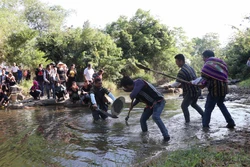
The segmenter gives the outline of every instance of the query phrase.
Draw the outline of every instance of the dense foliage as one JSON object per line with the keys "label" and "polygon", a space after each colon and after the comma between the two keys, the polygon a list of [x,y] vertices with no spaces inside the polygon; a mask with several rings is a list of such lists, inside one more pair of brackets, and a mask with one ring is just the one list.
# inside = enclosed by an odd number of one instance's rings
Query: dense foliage
{"label": "dense foliage", "polygon": [[[105,73],[104,78],[113,82],[118,80],[125,73],[134,77],[143,77],[153,82],[169,79],[140,69],[134,64],[140,62],[152,69],[173,75],[177,75],[178,69],[175,63],[174,56],[179,53],[183,53],[186,57],[188,62],[194,67],[198,75],[203,63],[201,56],[202,52],[207,49],[211,49],[215,51],[216,56],[225,59],[229,65],[230,75],[231,78],[239,78],[243,79],[249,76],[249,69],[246,65],[246,61],[250,56],[249,46],[250,38],[250,30],[246,29],[238,31],[225,48],[220,48],[219,35],[215,33],[207,33],[203,37],[190,39],[185,35],[185,31],[180,27],[174,27],[172,28],[160,23],[160,21],[151,16],[150,12],[138,9],[132,17],[121,16],[115,21],[109,24],[103,29],[98,29],[90,26],[90,22],[86,21],[81,28],[67,27],[64,24],[66,18],[71,12],[64,9],[60,6],[49,6],[37,0],[0,0],[0,61],[10,64],[14,62],[32,70],[40,63],[47,64],[51,62],[57,62],[61,61],[69,65],[74,63],[80,75],[89,62],[93,64],[95,70],[104,69]],[[79,80],[82,80],[82,75],[79,76]],[[247,16],[244,20],[250,20]]]}

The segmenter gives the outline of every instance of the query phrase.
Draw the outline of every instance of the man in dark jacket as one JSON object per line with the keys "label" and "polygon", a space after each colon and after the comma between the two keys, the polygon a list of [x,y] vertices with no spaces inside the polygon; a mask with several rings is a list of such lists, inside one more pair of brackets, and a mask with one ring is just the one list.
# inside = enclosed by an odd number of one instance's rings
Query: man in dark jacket
{"label": "man in dark jacket", "polygon": [[153,85],[144,80],[140,79],[134,80],[127,76],[124,76],[121,81],[121,85],[124,89],[127,92],[131,92],[130,96],[131,100],[136,99],[132,105],[132,107],[136,105],[140,102],[146,103],[146,107],[145,107],[140,119],[141,128],[143,132],[148,132],[147,121],[151,115],[153,119],[159,128],[164,138],[164,141],[169,141],[170,139],[170,135],[169,137],[168,131],[160,117],[161,114],[164,108],[166,102],[163,95],[158,91],[156,89]]}

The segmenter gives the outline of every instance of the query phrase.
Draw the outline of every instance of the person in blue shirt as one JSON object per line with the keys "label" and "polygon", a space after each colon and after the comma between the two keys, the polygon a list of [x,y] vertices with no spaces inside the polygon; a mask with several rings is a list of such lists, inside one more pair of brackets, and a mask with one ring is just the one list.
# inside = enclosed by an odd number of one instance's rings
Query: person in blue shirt
{"label": "person in blue shirt", "polygon": [[136,105],[140,102],[146,103],[146,107],[145,107],[140,119],[141,128],[143,132],[148,132],[147,121],[152,115],[152,118],[159,128],[163,136],[163,140],[165,141],[169,141],[170,139],[170,135],[169,137],[168,131],[160,117],[161,114],[164,108],[166,102],[163,95],[158,91],[156,89],[153,85],[146,81],[142,79],[139,79],[133,80],[128,76],[124,76],[121,81],[121,85],[124,89],[124,91],[129,92],[131,92],[130,97],[132,100],[135,99],[130,110]]}
{"label": "person in blue shirt", "polygon": [[20,84],[22,80],[23,74],[23,72],[21,66],[19,66],[19,68],[17,72],[17,83]]}

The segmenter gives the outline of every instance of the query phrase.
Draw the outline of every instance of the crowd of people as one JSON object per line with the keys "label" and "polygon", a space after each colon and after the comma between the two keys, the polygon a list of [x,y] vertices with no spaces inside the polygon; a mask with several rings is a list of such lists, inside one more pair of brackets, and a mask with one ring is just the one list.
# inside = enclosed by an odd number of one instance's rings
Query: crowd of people
{"label": "crowd of people", "polygon": [[24,70],[20,67],[22,66],[17,66],[16,63],[13,63],[13,66],[9,67],[11,68],[0,66],[0,106],[5,106],[8,104],[9,100],[9,98],[8,98],[11,92],[11,86],[13,86],[20,83],[23,79],[28,80],[30,80],[30,71],[28,70]]}

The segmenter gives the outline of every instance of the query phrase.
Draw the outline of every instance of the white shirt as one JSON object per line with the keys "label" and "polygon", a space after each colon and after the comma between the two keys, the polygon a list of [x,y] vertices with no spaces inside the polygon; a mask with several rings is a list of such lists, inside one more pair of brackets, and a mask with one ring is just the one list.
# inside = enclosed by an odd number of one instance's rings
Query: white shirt
{"label": "white shirt", "polygon": [[90,70],[87,66],[87,68],[85,68],[84,72],[84,76],[85,76],[87,80],[91,80],[92,82],[92,77],[94,73],[94,70],[91,68]]}
{"label": "white shirt", "polygon": [[20,69],[16,66],[12,66],[11,69],[12,72],[15,73]]}

